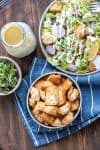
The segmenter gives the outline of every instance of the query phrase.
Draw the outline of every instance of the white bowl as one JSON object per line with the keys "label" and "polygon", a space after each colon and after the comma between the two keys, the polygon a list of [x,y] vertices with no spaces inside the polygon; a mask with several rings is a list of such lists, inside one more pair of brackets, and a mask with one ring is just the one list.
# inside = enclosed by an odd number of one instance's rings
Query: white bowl
{"label": "white bowl", "polygon": [[[54,3],[56,3],[54,2],[58,0],[55,0],[49,4],[45,10],[41,18],[39,26],[39,32],[38,33],[40,46],[43,53],[47,60],[48,56],[49,57],[51,56],[48,54],[42,41],[41,34],[41,30],[43,23],[45,19],[45,15],[47,14],[49,10],[51,5]],[[100,71],[100,68],[99,68],[95,71],[90,72],[82,74],[77,73],[67,70],[64,69],[60,66],[55,66],[55,68],[56,68],[62,72],[66,73],[67,74],[74,75],[83,76],[92,74],[96,73]],[[52,65],[51,62],[50,64]]]}
{"label": "white bowl", "polygon": [[6,93],[4,93],[0,92],[0,96],[3,96],[12,94],[19,86],[21,82],[22,78],[22,73],[20,67],[17,63],[16,61],[15,61],[11,58],[3,56],[0,56],[0,60],[6,60],[12,63],[12,65],[13,63],[18,73],[18,81],[15,87],[10,91]]}
{"label": "white bowl", "polygon": [[29,104],[29,97],[30,91],[33,85],[39,80],[49,75],[54,74],[59,74],[65,77],[70,79],[79,91],[80,95],[79,98],[79,102],[80,104],[78,109],[74,116],[73,121],[76,119],[79,114],[82,104],[82,98],[81,91],[79,86],[76,82],[76,81],[71,78],[71,77],[66,74],[59,72],[49,72],[51,73],[47,73],[43,75],[42,75],[35,80],[31,85],[28,91],[27,96],[27,102],[26,100],[27,105],[27,109],[31,117],[38,125],[48,129],[53,129],[53,130],[62,128],[67,126],[71,124],[72,122],[70,124],[61,126],[59,127],[48,126],[41,123],[34,117],[31,111]]}

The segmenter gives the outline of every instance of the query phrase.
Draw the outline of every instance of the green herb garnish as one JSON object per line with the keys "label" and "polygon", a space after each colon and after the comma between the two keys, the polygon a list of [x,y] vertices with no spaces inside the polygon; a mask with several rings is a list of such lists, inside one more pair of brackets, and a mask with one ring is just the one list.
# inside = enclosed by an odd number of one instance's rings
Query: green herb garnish
{"label": "green herb garnish", "polygon": [[80,64],[77,69],[77,73],[84,74],[82,73],[87,73],[88,72],[87,67],[89,62],[88,61],[86,56],[85,56],[80,60]]}
{"label": "green herb garnish", "polygon": [[7,93],[15,87],[18,81],[17,74],[17,72],[14,66],[11,62],[5,60],[1,60],[3,61],[0,61],[0,92]]}

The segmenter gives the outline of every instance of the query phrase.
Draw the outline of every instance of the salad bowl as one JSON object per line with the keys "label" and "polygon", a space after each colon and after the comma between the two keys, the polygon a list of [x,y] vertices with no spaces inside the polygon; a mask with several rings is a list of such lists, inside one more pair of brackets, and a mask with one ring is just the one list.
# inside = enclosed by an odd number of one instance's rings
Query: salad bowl
{"label": "salad bowl", "polygon": [[[90,4],[89,3],[87,4],[85,0],[80,1],[82,3],[78,5],[79,0],[72,1],[66,0],[56,0],[52,2],[51,2],[44,12],[40,22],[39,29],[39,40],[42,51],[46,58],[49,63],[65,73],[71,74],[74,75],[86,75],[94,73],[100,71],[100,36],[99,32],[100,28],[100,21],[99,14],[93,13],[92,14],[89,8]],[[60,8],[61,10],[56,10],[57,6],[57,2],[58,4],[58,9]],[[72,23],[71,22],[73,23],[73,27],[72,25],[67,25]],[[70,7],[70,9],[67,8]]]}

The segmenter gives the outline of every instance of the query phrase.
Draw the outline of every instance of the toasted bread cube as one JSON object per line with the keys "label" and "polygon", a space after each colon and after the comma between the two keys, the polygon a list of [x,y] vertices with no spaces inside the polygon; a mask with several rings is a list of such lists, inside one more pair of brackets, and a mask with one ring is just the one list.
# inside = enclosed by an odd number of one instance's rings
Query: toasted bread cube
{"label": "toasted bread cube", "polygon": [[43,120],[41,116],[41,112],[37,110],[34,109],[32,112],[35,118],[41,123],[43,123]]}
{"label": "toasted bread cube", "polygon": [[70,110],[70,106],[71,108],[70,102],[66,102],[64,105],[58,108],[58,113],[61,115],[66,115]]}
{"label": "toasted bread cube", "polygon": [[36,82],[35,87],[40,90],[42,90],[40,89],[44,90],[49,87],[54,85],[53,84],[51,81],[41,80],[40,80]]}
{"label": "toasted bread cube", "polygon": [[41,79],[35,83],[34,87],[38,89],[39,91],[43,85],[44,80]]}
{"label": "toasted bread cube", "polygon": [[63,76],[61,79],[61,83],[64,83],[65,79],[66,80]]}
{"label": "toasted bread cube", "polygon": [[57,116],[58,111],[58,107],[54,106],[45,106],[43,110],[42,111],[48,114],[55,116]]}
{"label": "toasted bread cube", "polygon": [[74,33],[78,39],[81,39],[85,37],[87,33],[86,30],[85,26],[86,25],[82,24],[80,25],[74,29]]}
{"label": "toasted bread cube", "polygon": [[41,101],[37,102],[37,103],[35,107],[35,110],[42,111],[43,111],[44,107],[45,107],[45,103]]}
{"label": "toasted bread cube", "polygon": [[[96,70],[96,65],[94,63],[90,63],[88,66],[88,68],[87,68],[89,72],[97,71]],[[98,55],[100,55],[100,51],[98,51]]]}
{"label": "toasted bread cube", "polygon": [[50,12],[55,13],[61,12],[63,7],[62,3],[60,1],[56,1],[58,2],[53,3],[50,8]]}
{"label": "toasted bread cube", "polygon": [[57,75],[53,74],[54,75],[49,75],[47,79],[48,80],[57,85],[59,85],[61,81],[61,75]]}
{"label": "toasted bread cube", "polygon": [[46,100],[45,104],[48,105],[55,105],[53,106],[58,105],[59,101],[58,96],[58,87],[56,86],[50,86],[52,87],[48,87],[46,91]]}
{"label": "toasted bread cube", "polygon": [[32,108],[33,107],[36,105],[36,101],[34,100],[35,99],[30,97],[29,100],[29,104]]}
{"label": "toasted bread cube", "polygon": [[53,83],[50,81],[44,81],[42,87],[41,88],[42,90],[46,90],[46,88],[53,86]]}
{"label": "toasted bread cube", "polygon": [[62,124],[65,125],[70,124],[73,120],[74,116],[72,112],[69,112],[68,114],[64,116],[62,120]]}
{"label": "toasted bread cube", "polygon": [[56,38],[49,32],[44,32],[42,35],[42,42],[46,45],[54,44],[56,40]]}
{"label": "toasted bread cube", "polygon": [[79,97],[79,93],[78,89],[77,89],[73,87],[72,86],[68,92],[67,96],[70,101],[74,101]]}
{"label": "toasted bread cube", "polygon": [[79,100],[77,100],[71,103],[71,111],[75,111],[79,109]]}
{"label": "toasted bread cube", "polygon": [[35,101],[39,101],[40,100],[40,96],[39,91],[37,88],[33,87],[32,87],[30,92],[31,96],[31,99],[32,97]]}
{"label": "toasted bread cube", "polygon": [[44,122],[45,122],[51,125],[53,122],[54,121],[54,117],[48,114],[43,112],[41,115],[42,118]]}
{"label": "toasted bread cube", "polygon": [[46,92],[42,90],[40,90],[40,94],[41,100],[46,101]]}
{"label": "toasted bread cube", "polygon": [[63,83],[63,87],[65,91],[68,91],[71,87],[73,83],[72,82],[70,79],[66,79]]}
{"label": "toasted bread cube", "polygon": [[64,104],[65,104],[67,96],[66,98],[66,92],[61,84],[58,88],[59,92],[59,106],[63,105]]}
{"label": "toasted bread cube", "polygon": [[58,118],[56,118],[52,124],[52,126],[58,127],[62,126],[62,123],[60,119]]}

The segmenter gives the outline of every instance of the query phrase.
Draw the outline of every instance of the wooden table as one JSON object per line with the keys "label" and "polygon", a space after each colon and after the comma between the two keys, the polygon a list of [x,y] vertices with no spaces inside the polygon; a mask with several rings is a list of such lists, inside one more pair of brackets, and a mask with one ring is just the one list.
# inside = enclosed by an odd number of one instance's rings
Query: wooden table
{"label": "wooden table", "polygon": [[[12,101],[11,96],[7,96],[5,97],[0,97],[0,150],[34,150],[36,149],[32,143],[32,142],[24,127],[23,123],[15,108],[14,102]],[[0,27],[1,27],[8,22],[15,21],[22,21],[27,23],[31,26],[34,31],[37,38],[38,38],[38,30],[39,22],[43,12],[48,4],[53,0],[11,0],[13,1],[11,5],[6,6],[4,9],[0,10]],[[75,134],[65,138],[61,140],[47,146],[44,146],[38,149],[42,150],[62,150],[60,149],[67,150],[100,150],[100,120],[96,121],[96,122],[82,130]],[[25,58],[21,59],[14,59],[18,62],[21,67],[23,74],[23,76],[27,73],[29,66],[31,63],[33,54],[31,54],[31,55]],[[38,46],[34,54],[35,55],[39,57],[43,57],[40,47],[38,42]],[[0,47],[0,55],[8,55],[5,51],[1,44]]]}

